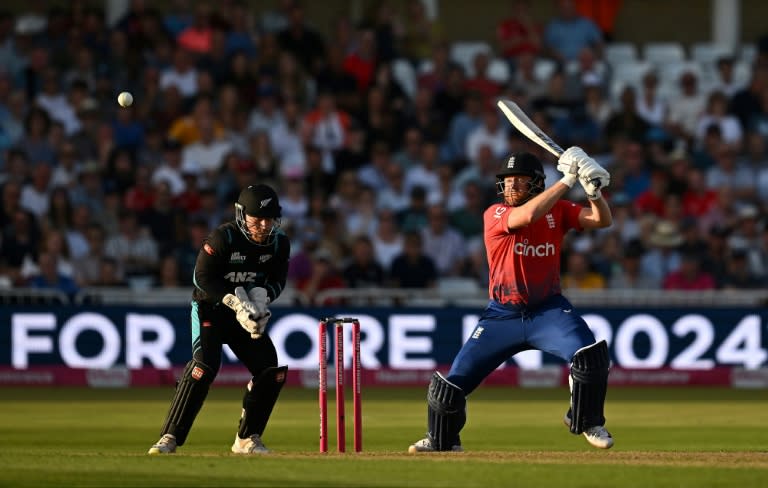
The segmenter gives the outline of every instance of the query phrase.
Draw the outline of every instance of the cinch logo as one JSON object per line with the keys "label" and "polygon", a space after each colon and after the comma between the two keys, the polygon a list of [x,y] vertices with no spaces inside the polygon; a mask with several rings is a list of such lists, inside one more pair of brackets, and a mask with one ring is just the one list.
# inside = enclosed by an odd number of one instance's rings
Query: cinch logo
{"label": "cinch logo", "polygon": [[521,243],[516,243],[513,248],[513,253],[523,256],[534,256],[538,257],[555,256],[555,244],[547,243],[536,245],[529,245],[527,240]]}
{"label": "cinch logo", "polygon": [[238,252],[235,252],[231,254],[230,259],[230,263],[236,263],[241,264],[245,262],[246,258],[246,256],[242,255]]}

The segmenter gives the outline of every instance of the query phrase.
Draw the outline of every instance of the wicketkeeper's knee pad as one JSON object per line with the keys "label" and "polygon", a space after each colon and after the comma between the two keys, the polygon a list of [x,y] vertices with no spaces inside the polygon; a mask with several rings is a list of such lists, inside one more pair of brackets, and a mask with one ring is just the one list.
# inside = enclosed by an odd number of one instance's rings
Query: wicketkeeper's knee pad
{"label": "wicketkeeper's knee pad", "polygon": [[466,398],[462,389],[445,379],[439,372],[434,372],[428,390],[428,436],[434,449],[440,451],[450,451],[454,445],[459,444],[459,434],[466,421]]}
{"label": "wicketkeeper's knee pad", "polygon": [[591,427],[605,424],[604,409],[604,404],[607,391],[607,384],[610,362],[607,344],[604,340],[580,349],[574,354],[571,365],[572,390],[571,395],[571,413],[572,417],[570,429],[572,433],[579,434]]}
{"label": "wicketkeeper's knee pad", "polygon": [[178,446],[183,445],[194,421],[206,398],[211,384],[216,376],[217,371],[205,364],[194,359],[188,362],[180,379],[177,383],[173,400],[162,429],[161,435],[169,433],[175,435]]}
{"label": "wicketkeeper's knee pad", "polygon": [[287,377],[288,366],[268,368],[252,379],[249,383],[243,398],[243,409],[238,431],[239,437],[243,439],[255,434],[262,435]]}

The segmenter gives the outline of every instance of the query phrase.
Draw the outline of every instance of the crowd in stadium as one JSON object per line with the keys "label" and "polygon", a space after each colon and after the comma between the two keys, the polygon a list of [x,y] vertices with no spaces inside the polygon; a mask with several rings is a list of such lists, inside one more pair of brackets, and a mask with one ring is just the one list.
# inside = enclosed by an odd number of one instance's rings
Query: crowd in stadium
{"label": "crowd in stadium", "polygon": [[[191,287],[194,264],[201,243],[210,230],[233,215],[233,204],[242,186],[263,181],[277,188],[283,210],[283,227],[293,243],[289,282],[308,296],[332,287],[432,287],[443,277],[467,277],[487,286],[487,267],[482,238],[482,212],[496,197],[494,175],[510,151],[528,150],[545,159],[549,185],[558,180],[553,158],[512,129],[494,105],[498,96],[515,100],[562,146],[580,145],[611,171],[611,186],[605,191],[616,220],[610,229],[567,240],[563,268],[564,288],[708,289],[764,287],[768,277],[768,55],[759,49],[743,85],[730,78],[734,59],[719,58],[715,77],[704,84],[695,71],[681,71],[672,97],[660,92],[658,71],[644,73],[639,83],[616,87],[611,65],[603,59],[607,33],[564,1],[552,19],[530,19],[524,2],[515,2],[509,18],[500,20],[494,52],[477,54],[469,68],[451,59],[451,40],[443,37],[439,18],[430,19],[421,1],[413,0],[402,16],[383,0],[358,23],[339,16],[326,36],[306,17],[303,6],[290,0],[257,15],[242,1],[170,2],[169,10],[156,11],[150,1],[133,1],[125,17],[108,27],[102,2],[74,0],[63,7],[0,16],[0,287],[54,288],[72,294],[85,287]],[[489,62],[497,57],[508,63],[510,79],[502,83],[487,75]],[[414,69],[415,85],[407,87],[392,67],[406,59]],[[552,60],[554,68],[542,82],[534,69],[540,59]],[[133,93],[134,105],[122,109],[115,100],[121,90]],[[571,198],[585,201],[577,184]]]}

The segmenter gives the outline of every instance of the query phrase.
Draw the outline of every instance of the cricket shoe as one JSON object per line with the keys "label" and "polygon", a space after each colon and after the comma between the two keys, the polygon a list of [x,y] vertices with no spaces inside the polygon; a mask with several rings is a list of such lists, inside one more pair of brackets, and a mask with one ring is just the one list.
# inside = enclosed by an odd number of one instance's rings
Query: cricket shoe
{"label": "cricket shoe", "polygon": [[[583,435],[592,446],[602,449],[610,449],[614,444],[613,438],[604,426],[594,426],[587,429],[583,432]],[[569,414],[572,412],[569,410],[566,414],[563,421],[566,426],[570,429],[571,423],[571,417]]]}
{"label": "cricket shoe", "polygon": [[149,449],[148,454],[152,455],[157,454],[166,454],[175,453],[177,446],[176,437],[171,434],[165,434]]}
{"label": "cricket shoe", "polygon": [[232,452],[238,454],[255,454],[268,453],[269,451],[264,444],[258,434],[254,434],[247,438],[241,439],[237,434],[231,449]]}
{"label": "cricket shoe", "polygon": [[[409,453],[430,452],[437,452],[434,448],[429,438],[428,437],[420,440],[409,446],[408,451]],[[452,446],[450,452],[463,452],[463,448],[460,443]]]}

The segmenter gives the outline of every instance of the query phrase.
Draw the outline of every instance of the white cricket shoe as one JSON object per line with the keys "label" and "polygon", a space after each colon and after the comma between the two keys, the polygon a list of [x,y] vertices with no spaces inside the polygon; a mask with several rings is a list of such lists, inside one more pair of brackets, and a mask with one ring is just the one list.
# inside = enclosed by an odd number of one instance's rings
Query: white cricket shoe
{"label": "white cricket shoe", "polygon": [[[604,426],[593,426],[584,431],[583,435],[592,446],[602,449],[610,449],[614,444],[613,438]],[[569,429],[571,425],[571,418],[566,414],[563,421]]]}
{"label": "white cricket shoe", "polygon": [[[436,452],[429,438],[424,438],[420,440],[409,446],[408,451],[409,453],[430,452]],[[451,452],[463,452],[463,447],[459,444],[452,446]]]}
{"label": "white cricket shoe", "polygon": [[232,453],[243,454],[253,454],[268,453],[269,451],[264,444],[258,434],[254,434],[245,439],[241,439],[237,434],[231,449]]}
{"label": "white cricket shoe", "polygon": [[176,437],[171,434],[165,434],[149,449],[148,454],[152,455],[157,454],[166,454],[175,453],[177,446]]}

